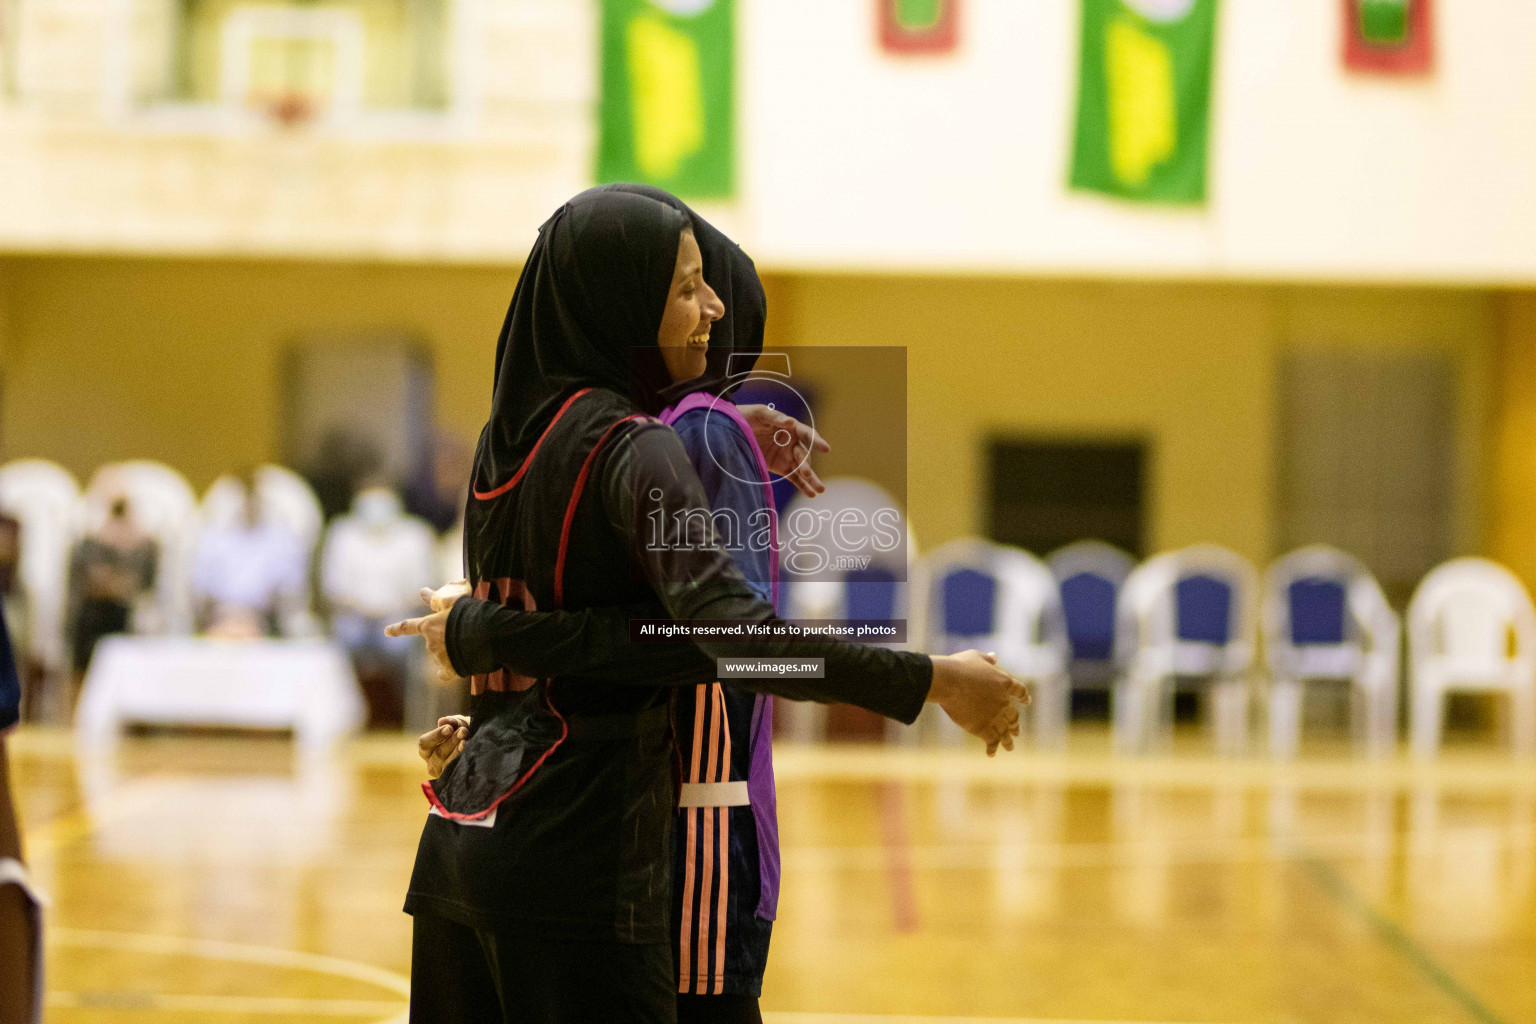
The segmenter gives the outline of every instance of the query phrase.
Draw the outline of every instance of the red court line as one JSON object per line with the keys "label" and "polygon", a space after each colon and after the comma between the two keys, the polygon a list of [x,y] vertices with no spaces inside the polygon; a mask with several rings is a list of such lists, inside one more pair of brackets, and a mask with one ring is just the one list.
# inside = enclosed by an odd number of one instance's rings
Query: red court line
{"label": "red court line", "polygon": [[916,931],[919,926],[911,853],[910,833],[908,828],[902,788],[897,782],[881,782],[877,788],[880,827],[892,904],[894,925],[897,932],[908,933]]}

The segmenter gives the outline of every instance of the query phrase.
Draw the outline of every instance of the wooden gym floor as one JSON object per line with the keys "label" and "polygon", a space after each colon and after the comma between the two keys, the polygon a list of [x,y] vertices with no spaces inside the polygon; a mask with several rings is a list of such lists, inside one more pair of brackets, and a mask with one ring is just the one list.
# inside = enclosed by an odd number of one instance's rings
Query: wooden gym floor
{"label": "wooden gym floor", "polygon": [[[1212,759],[1193,735],[1159,759],[1112,758],[1101,731],[1078,729],[1067,757],[1020,752],[988,761],[979,752],[781,747],[779,758],[784,890],[763,1001],[770,1024],[960,1024],[964,1022],[1172,1022],[1177,1023],[1536,1022],[1536,768],[1485,748],[1454,748],[1432,765],[1361,762],[1325,749],[1292,766]],[[55,1024],[209,1022],[404,1021],[410,924],[399,908],[425,806],[410,740],[370,736],[323,763],[296,763],[285,739],[167,736],[127,739],[110,758],[78,757],[66,733],[21,730],[9,742],[33,874],[53,898],[48,931],[48,1020]]]}

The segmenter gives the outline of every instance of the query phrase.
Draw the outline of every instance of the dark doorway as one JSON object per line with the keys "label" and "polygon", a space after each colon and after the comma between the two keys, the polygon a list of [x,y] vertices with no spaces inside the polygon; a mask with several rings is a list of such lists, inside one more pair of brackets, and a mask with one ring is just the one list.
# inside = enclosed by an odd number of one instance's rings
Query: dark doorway
{"label": "dark doorway", "polygon": [[990,484],[989,535],[998,542],[1015,545],[1042,556],[1066,544],[1091,538],[1111,543],[1141,558],[1144,553],[1144,495],[1147,455],[1144,441],[1124,441],[994,438],[988,448],[988,472]]}
{"label": "dark doorway", "polygon": [[[988,450],[990,537],[999,542],[1014,545],[1041,556],[1078,540],[1099,540],[1113,544],[1139,558],[1144,557],[1144,494],[1147,477],[1147,447],[1144,442],[1015,437],[991,439]],[[1109,687],[1073,687],[1072,718],[1109,719]]]}

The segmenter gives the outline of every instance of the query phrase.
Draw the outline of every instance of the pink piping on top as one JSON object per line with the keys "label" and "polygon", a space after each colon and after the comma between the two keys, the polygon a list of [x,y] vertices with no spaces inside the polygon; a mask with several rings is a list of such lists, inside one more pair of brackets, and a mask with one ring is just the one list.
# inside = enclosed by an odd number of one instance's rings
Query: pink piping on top
{"label": "pink piping on top", "polygon": [[[765,495],[767,509],[775,509],[771,478],[764,455],[750,425],[731,400],[705,392],[696,392],[687,396],[674,406],[663,411],[658,418],[665,424],[671,425],[686,412],[701,408],[722,413],[738,425],[746,436],[756,461]],[[772,602],[777,606],[779,586],[777,515],[770,517],[770,540],[773,556],[769,561]]]}

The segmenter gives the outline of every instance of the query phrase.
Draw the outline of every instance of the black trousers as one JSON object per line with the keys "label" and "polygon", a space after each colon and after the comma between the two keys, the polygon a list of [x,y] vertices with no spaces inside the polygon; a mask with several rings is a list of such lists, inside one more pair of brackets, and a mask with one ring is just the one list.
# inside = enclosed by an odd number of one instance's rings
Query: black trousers
{"label": "black trousers", "polygon": [[706,995],[684,994],[677,997],[679,1024],[763,1024],[757,997],[731,994]]}
{"label": "black trousers", "polygon": [[96,644],[104,636],[128,632],[130,620],[130,607],[126,603],[105,599],[87,598],[81,602],[73,628],[72,659],[73,668],[78,673],[84,673],[87,669]]}
{"label": "black trousers", "polygon": [[676,1024],[678,1011],[673,958],[670,943],[641,944],[553,939],[533,931],[482,931],[422,912],[414,915],[410,1008],[410,1024]]}

